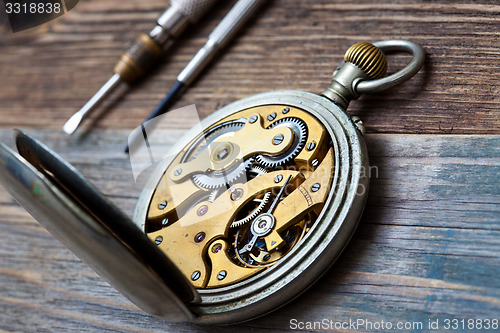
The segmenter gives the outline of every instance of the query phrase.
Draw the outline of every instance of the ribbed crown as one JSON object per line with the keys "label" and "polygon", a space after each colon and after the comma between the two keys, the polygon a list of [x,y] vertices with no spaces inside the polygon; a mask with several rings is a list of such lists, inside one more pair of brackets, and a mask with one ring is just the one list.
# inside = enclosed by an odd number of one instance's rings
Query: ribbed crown
{"label": "ribbed crown", "polygon": [[385,74],[387,70],[387,61],[385,56],[383,52],[377,47],[370,43],[365,42],[361,42],[353,45],[348,49],[344,57],[344,61],[349,62],[355,65],[364,71],[370,78],[375,79],[381,78]]}

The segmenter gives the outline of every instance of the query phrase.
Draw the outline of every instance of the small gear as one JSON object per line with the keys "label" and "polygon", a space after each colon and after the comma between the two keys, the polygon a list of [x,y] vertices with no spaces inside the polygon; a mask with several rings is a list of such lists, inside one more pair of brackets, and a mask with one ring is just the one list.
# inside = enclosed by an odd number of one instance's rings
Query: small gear
{"label": "small gear", "polygon": [[256,157],[256,161],[260,164],[266,167],[270,167],[270,168],[286,164],[296,157],[304,147],[307,140],[308,131],[305,123],[301,119],[293,117],[287,117],[279,120],[271,124],[268,128],[272,128],[285,126],[289,128],[293,131],[294,135],[293,141],[289,149],[285,152],[277,156],[259,155]]}
{"label": "small gear", "polygon": [[208,199],[209,202],[213,203],[219,195],[221,191],[219,189],[215,189],[211,191],[209,196]]}
{"label": "small gear", "polygon": [[248,159],[244,161],[239,163],[235,166],[229,170],[220,172],[210,172],[203,174],[197,174],[191,177],[195,183],[201,187],[208,189],[216,189],[221,187],[227,184],[231,184],[240,177],[250,168],[253,163],[253,159]]}
{"label": "small gear", "polygon": [[[231,228],[239,227],[247,223],[252,220],[260,214],[268,202],[271,194],[271,192],[266,192],[261,197],[257,197],[247,204],[255,203],[256,207],[246,216],[243,218],[232,221]],[[247,172],[249,179],[257,177],[268,172],[264,168],[257,166],[252,166]]]}

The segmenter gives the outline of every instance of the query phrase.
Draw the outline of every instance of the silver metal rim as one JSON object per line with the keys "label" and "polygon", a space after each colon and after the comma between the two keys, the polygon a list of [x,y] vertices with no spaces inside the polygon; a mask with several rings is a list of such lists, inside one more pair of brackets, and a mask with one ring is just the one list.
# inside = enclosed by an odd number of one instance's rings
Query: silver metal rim
{"label": "silver metal rim", "polygon": [[361,81],[354,87],[354,90],[358,95],[368,93],[373,93],[393,87],[406,81],[415,75],[423,65],[425,57],[425,53],[422,47],[415,43],[405,40],[386,40],[373,43],[373,44],[385,53],[395,52],[397,51],[411,53],[413,56],[412,60],[404,68],[397,72],[382,79]]}
{"label": "silver metal rim", "polygon": [[[279,262],[270,269],[242,282],[223,288],[198,290],[202,303],[190,305],[191,310],[197,315],[197,322],[208,324],[233,323],[248,320],[272,311],[290,301],[304,291],[321,276],[340,254],[348,242],[357,225],[363,209],[366,197],[366,192],[361,195],[357,194],[358,185],[368,186],[368,179],[362,175],[362,168],[367,168],[368,163],[364,141],[349,117],[337,106],[325,98],[311,93],[296,91],[275,91],[252,96],[231,104],[214,113],[201,122],[201,126],[204,130],[217,121],[240,110],[262,105],[282,104],[307,110],[323,123],[334,141],[336,164],[335,184],[328,198],[325,209],[300,245],[287,254],[287,259]],[[161,162],[153,172],[139,200],[134,217],[135,223],[141,226],[147,214],[148,205],[157,183],[172,160],[172,157]],[[188,143],[200,133],[193,131],[188,132],[184,138],[178,141],[170,156],[175,156]]]}

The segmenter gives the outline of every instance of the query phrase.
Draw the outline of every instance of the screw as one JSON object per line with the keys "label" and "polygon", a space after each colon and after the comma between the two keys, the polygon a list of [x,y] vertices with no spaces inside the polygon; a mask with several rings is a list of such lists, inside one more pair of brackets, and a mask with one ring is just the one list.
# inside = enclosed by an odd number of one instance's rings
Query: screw
{"label": "screw", "polygon": [[311,190],[312,192],[316,192],[320,189],[321,185],[318,183],[316,183],[311,186]]}
{"label": "screw", "polygon": [[235,187],[231,187],[230,190],[231,194],[230,197],[232,201],[236,201],[241,198],[243,194],[243,190],[234,188]]}
{"label": "screw", "polygon": [[162,225],[164,226],[168,225],[169,221],[166,217],[165,219],[162,220]]}
{"label": "screw", "polygon": [[278,174],[275,178],[275,180],[274,178],[275,183],[279,183],[283,180],[283,176],[280,174]]}
{"label": "screw", "polygon": [[222,247],[222,245],[218,243],[216,244],[212,247],[212,251],[213,253],[217,253],[221,251]]}
{"label": "screw", "polygon": [[218,160],[222,160],[226,158],[229,154],[229,150],[226,148],[223,149],[217,153],[217,158]]}
{"label": "screw", "polygon": [[227,273],[225,270],[223,270],[219,272],[217,278],[219,279],[217,280],[222,280],[226,277]]}
{"label": "screw", "polygon": [[274,112],[272,113],[268,116],[268,121],[273,121],[277,116],[278,115]]}
{"label": "screw", "polygon": [[199,216],[202,216],[206,214],[208,210],[208,206],[204,205],[202,206],[198,209],[197,215]]}
{"label": "screw", "polygon": [[264,261],[267,261],[272,257],[268,254],[266,254],[263,258]]}
{"label": "screw", "polygon": [[318,159],[314,159],[311,163],[311,164],[313,167],[317,167],[319,164],[319,163]]}
{"label": "screw", "polygon": [[282,143],[284,139],[284,138],[283,134],[277,134],[273,139],[273,143],[274,145],[278,145]]}
{"label": "screw", "polygon": [[157,245],[158,245],[162,243],[163,239],[163,238],[162,236],[158,236],[157,238],[156,236],[155,243]]}
{"label": "screw", "polygon": [[206,235],[204,232],[200,232],[194,237],[194,241],[197,243],[198,243],[202,242],[205,239]]}
{"label": "screw", "polygon": [[158,207],[160,210],[166,209],[165,208],[167,205],[167,203],[168,202],[164,201],[160,203]]}
{"label": "screw", "polygon": [[312,150],[316,147],[316,143],[314,142],[310,142],[307,146],[307,150],[311,151]]}
{"label": "screw", "polygon": [[194,281],[198,280],[199,279],[201,275],[200,271],[196,271],[192,273],[191,279]]}
{"label": "screw", "polygon": [[251,117],[250,115],[249,122],[251,123],[255,123],[257,121],[258,117],[257,115],[252,115]]}
{"label": "screw", "polygon": [[174,173],[175,176],[179,176],[182,172],[182,170],[183,169],[179,168],[175,170]]}
{"label": "screw", "polygon": [[284,108],[282,112],[283,114],[287,114],[290,110],[289,108]]}

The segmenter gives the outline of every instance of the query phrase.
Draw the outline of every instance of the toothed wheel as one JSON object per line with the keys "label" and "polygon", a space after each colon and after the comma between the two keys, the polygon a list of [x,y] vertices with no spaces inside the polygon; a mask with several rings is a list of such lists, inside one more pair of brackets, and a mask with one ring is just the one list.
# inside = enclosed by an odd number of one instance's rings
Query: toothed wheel
{"label": "toothed wheel", "polygon": [[244,174],[251,166],[253,162],[253,159],[249,159],[245,161],[237,163],[237,165],[226,171],[218,172],[210,172],[203,174],[195,174],[192,178],[195,183],[201,187],[208,189],[216,189],[221,187],[225,185],[230,185]]}
{"label": "toothed wheel", "polygon": [[291,129],[294,133],[294,137],[293,141],[291,145],[287,151],[277,156],[259,155],[256,158],[256,162],[263,166],[271,168],[283,165],[289,162],[298,155],[305,145],[307,138],[308,133],[306,124],[299,118],[289,117],[277,121],[271,124],[268,128],[283,127],[287,127]]}
{"label": "toothed wheel", "polygon": [[[204,174],[197,174],[192,177],[192,180],[199,186],[208,189],[216,189],[233,182],[244,174],[252,164],[253,160],[250,159],[239,163],[228,170],[217,172],[211,172]],[[183,163],[191,160],[197,157],[201,151],[205,150],[214,140],[224,135],[239,131],[245,124],[245,118],[231,121],[215,126],[193,143],[184,156],[181,161]]]}
{"label": "toothed wheel", "polygon": [[[244,217],[239,219],[235,219],[232,223],[230,227],[233,228],[239,227],[249,222],[261,213],[264,208],[268,202],[272,192],[267,192],[254,198],[247,204],[249,211],[248,215]],[[257,166],[253,166],[248,170],[247,174],[248,180],[252,179],[268,172],[264,168]]]}
{"label": "toothed wheel", "polygon": [[[196,288],[209,289],[230,286],[262,273],[293,252],[317,220],[315,212],[325,203],[328,195],[334,159],[330,137],[323,126],[317,119],[300,108],[283,105],[266,105],[235,112],[208,127],[204,132],[189,140],[165,171],[163,178],[165,182],[159,183],[149,210],[149,237],[158,243],[162,250],[179,263],[183,273]],[[307,142],[313,142],[310,149],[306,150]],[[168,217],[168,224],[161,223]]]}
{"label": "toothed wheel", "polygon": [[181,161],[183,163],[191,160],[198,156],[199,152],[205,149],[216,139],[221,136],[229,133],[233,133],[240,130],[245,124],[246,120],[244,118],[223,123],[212,128],[194,142],[191,146],[187,151]]}

